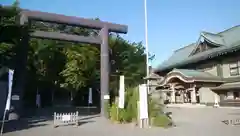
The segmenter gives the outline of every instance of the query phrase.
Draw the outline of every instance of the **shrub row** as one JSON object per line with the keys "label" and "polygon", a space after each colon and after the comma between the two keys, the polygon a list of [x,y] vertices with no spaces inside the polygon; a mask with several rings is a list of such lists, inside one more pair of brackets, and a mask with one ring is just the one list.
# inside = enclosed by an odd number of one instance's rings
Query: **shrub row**
{"label": "shrub row", "polygon": [[[125,98],[125,108],[123,109],[119,109],[118,106],[118,99],[116,99],[116,101],[110,105],[109,106],[109,115],[111,120],[115,122],[121,123],[125,123],[136,122],[138,118],[138,99],[139,101],[138,88],[136,87],[134,88],[128,88],[126,89]],[[160,105],[153,99],[149,96],[148,97],[148,104],[149,114],[150,124],[154,126],[163,127],[168,127],[171,123],[172,122],[164,113],[163,115],[162,106]]]}

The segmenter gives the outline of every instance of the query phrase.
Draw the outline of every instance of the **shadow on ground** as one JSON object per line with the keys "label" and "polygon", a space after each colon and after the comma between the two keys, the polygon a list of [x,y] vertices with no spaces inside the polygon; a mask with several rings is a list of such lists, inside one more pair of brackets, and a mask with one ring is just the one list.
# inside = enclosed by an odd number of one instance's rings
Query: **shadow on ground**
{"label": "shadow on ground", "polygon": [[11,121],[5,122],[4,129],[4,131],[2,132],[6,133],[11,132],[18,131],[26,129],[29,129],[35,127],[40,127],[49,125],[47,124],[47,120],[48,121],[51,119],[46,119],[40,118],[38,119],[23,119],[16,121]]}
{"label": "shadow on ground", "polygon": [[34,109],[29,109],[24,112],[26,112],[20,120],[16,121],[6,121],[4,126],[4,130],[3,133],[7,133],[11,132],[24,130],[39,127],[53,127],[53,118],[54,112],[61,113],[67,113],[79,111],[79,124],[80,126],[88,123],[94,122],[92,119],[96,117],[99,117],[99,112],[95,109],[91,109],[70,107],[55,107],[53,108],[48,108],[33,110]]}

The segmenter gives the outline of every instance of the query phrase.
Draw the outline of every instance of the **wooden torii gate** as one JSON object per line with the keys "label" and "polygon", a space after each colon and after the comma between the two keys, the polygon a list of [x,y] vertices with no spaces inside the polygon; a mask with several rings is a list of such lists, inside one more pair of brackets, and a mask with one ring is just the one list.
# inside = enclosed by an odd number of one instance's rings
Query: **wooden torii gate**
{"label": "wooden torii gate", "polygon": [[[19,25],[23,26],[21,32],[22,38],[21,38],[18,46],[20,47],[17,53],[16,60],[18,64],[15,69],[16,77],[15,75],[16,81],[14,89],[13,87],[12,95],[16,98],[11,100],[12,106],[12,110],[9,116],[9,118],[13,120],[18,119],[20,114],[22,110],[21,98],[25,83],[27,55],[29,44],[29,40],[32,36],[32,38],[37,38],[57,40],[73,42],[87,43],[92,44],[97,44],[101,45],[101,79],[100,83],[101,87],[100,86],[101,92],[101,114],[106,117],[108,116],[106,109],[109,102],[109,51],[108,40],[109,32],[123,33],[126,34],[129,28],[125,25],[116,24],[112,23],[95,20],[81,18],[79,17],[67,16],[58,14],[42,12],[38,11],[34,11],[22,9],[19,16]],[[57,32],[35,31],[30,30],[31,25],[31,21],[39,21],[52,23],[63,24],[71,26],[77,26],[91,29],[100,30],[100,35],[95,37],[91,36],[87,36],[89,37],[68,34],[64,33]]]}

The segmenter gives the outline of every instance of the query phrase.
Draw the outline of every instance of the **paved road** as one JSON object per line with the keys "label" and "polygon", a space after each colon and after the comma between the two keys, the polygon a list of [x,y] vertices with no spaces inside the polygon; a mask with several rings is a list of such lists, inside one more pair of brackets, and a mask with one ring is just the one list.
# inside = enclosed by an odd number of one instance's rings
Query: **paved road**
{"label": "paved road", "polygon": [[100,117],[96,117],[92,118],[94,116],[88,117],[82,117],[83,124],[77,127],[71,126],[66,126],[55,128],[52,127],[52,121],[44,121],[46,120],[36,122],[29,125],[28,123],[28,127],[20,129],[17,131],[8,132],[3,135],[6,136],[80,136],[78,135],[87,136],[140,136],[235,136],[240,135],[240,126],[228,126],[221,122],[222,120],[229,119],[233,119],[240,118],[240,110],[234,109],[224,109],[202,108],[169,108],[166,110],[173,111],[173,118],[176,123],[177,127],[166,129],[160,128],[140,129],[131,125],[123,125],[113,124],[107,121]]}
{"label": "paved road", "polygon": [[227,125],[222,122],[223,120],[230,119],[240,119],[240,109],[220,108],[169,108],[168,110],[173,112],[173,118],[176,123],[177,128],[168,129],[173,131],[167,133],[167,135],[174,133],[176,134],[174,135],[185,136],[183,135],[188,136],[188,135],[195,136],[233,136],[240,135],[240,125],[236,126]]}

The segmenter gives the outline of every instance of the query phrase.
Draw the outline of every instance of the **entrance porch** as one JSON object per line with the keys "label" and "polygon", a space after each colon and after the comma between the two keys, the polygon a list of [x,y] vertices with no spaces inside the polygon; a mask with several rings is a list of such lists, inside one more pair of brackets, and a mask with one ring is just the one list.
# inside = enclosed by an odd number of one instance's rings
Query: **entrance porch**
{"label": "entrance porch", "polygon": [[191,103],[193,104],[200,103],[199,92],[197,87],[196,84],[192,83],[187,83],[183,82],[177,78],[173,78],[164,88],[162,91],[163,96],[165,103],[178,104],[184,104]]}
{"label": "entrance porch", "polygon": [[213,106],[215,102],[219,103],[219,97],[216,93],[209,89],[209,87],[215,87],[223,83],[223,81],[218,77],[205,72],[194,70],[178,69],[174,69],[174,70],[168,73],[157,88],[158,89],[159,89],[163,97],[165,105],[166,104],[201,104],[208,105],[210,102]]}

